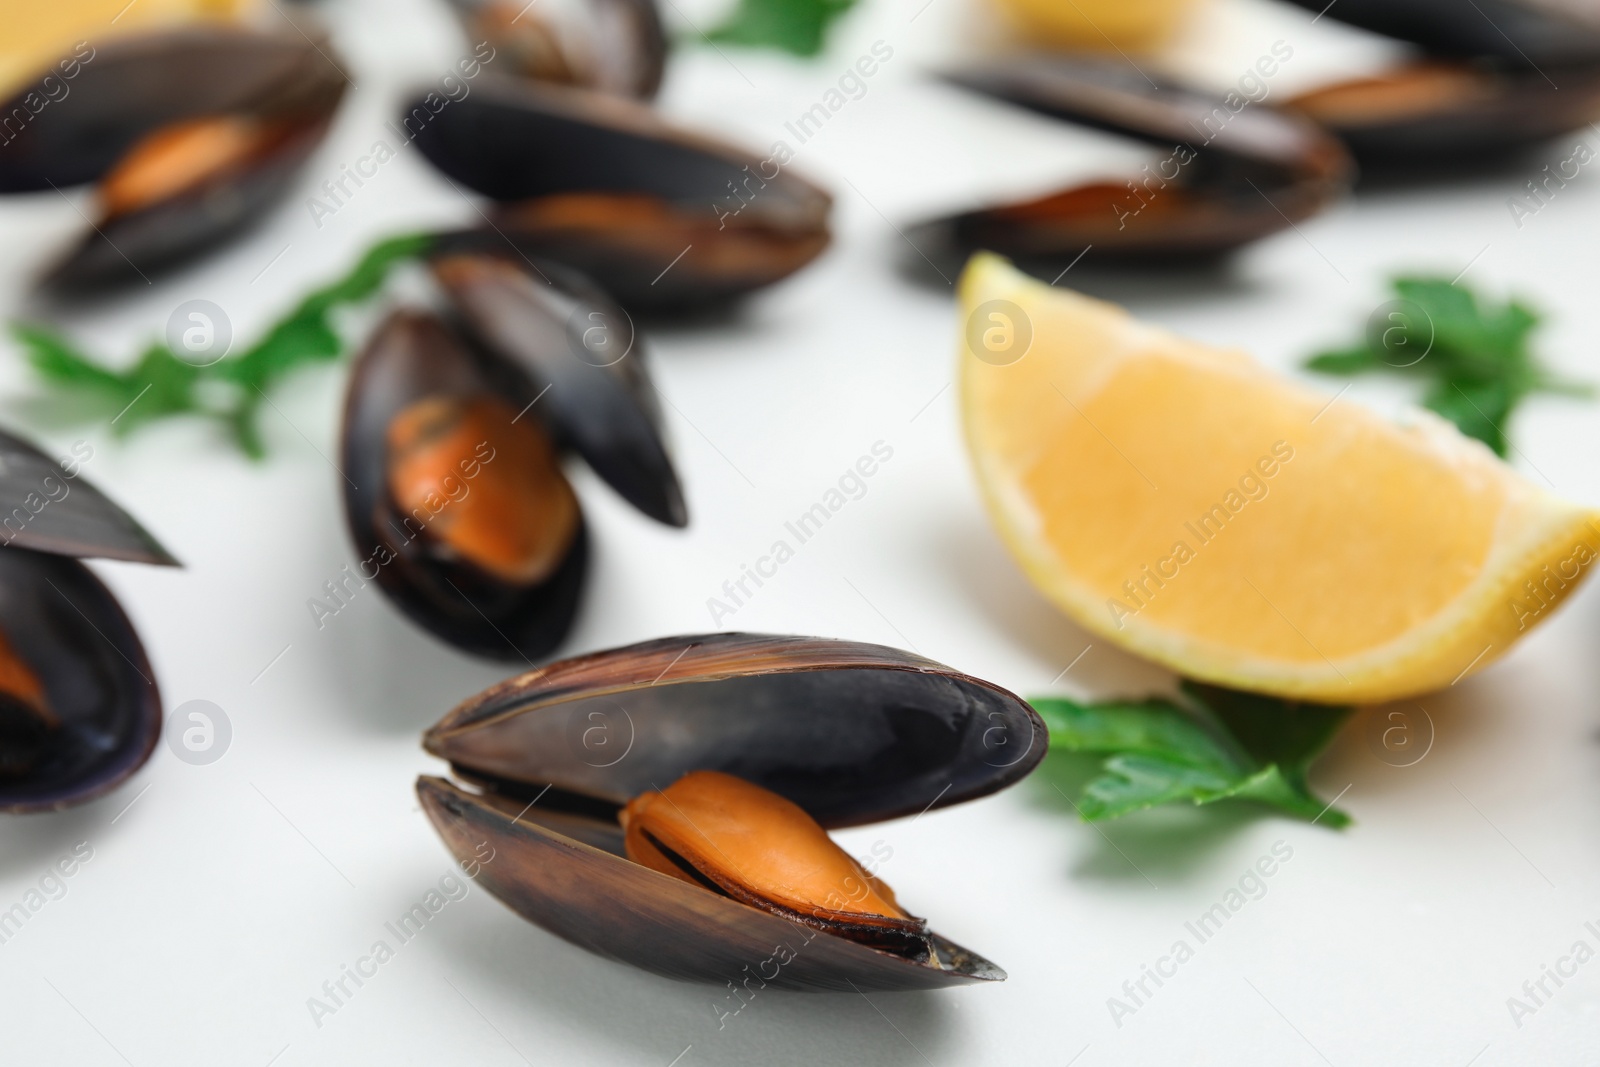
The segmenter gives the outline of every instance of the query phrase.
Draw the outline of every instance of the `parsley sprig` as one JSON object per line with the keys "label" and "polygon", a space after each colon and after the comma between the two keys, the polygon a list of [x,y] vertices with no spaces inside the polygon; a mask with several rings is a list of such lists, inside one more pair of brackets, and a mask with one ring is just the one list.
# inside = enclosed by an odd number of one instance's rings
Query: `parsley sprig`
{"label": "parsley sprig", "polygon": [[112,370],[83,353],[59,331],[46,326],[17,322],[11,328],[31,365],[48,386],[89,400],[83,414],[90,418],[104,408],[121,412],[112,427],[121,436],[140,426],[177,415],[194,414],[210,416],[223,422],[241,449],[254,459],[266,455],[256,419],[261,405],[278,382],[302,367],[336,360],[346,348],[331,318],[334,310],[366,301],[380,289],[394,266],[427,252],[433,236],[417,233],[384,240],[367,251],[347,275],[312,292],[245,352],[204,367],[181,360],[165,343],[151,343],[128,370]]}
{"label": "parsley sprig", "polygon": [[1111,701],[1088,704],[1057,696],[1030,700],[1049,728],[1051,753],[1070,752],[1103,757],[1097,772],[1074,803],[1085,821],[1101,821],[1162,804],[1186,801],[1200,806],[1224,799],[1253,800],[1299,818],[1341,828],[1350,824],[1350,816],[1314,796],[1307,781],[1308,768],[1350,713],[1351,708],[1295,702],[1186,681],[1182,685],[1184,700]]}
{"label": "parsley sprig", "polygon": [[1391,372],[1427,381],[1423,405],[1453,422],[1464,434],[1482,441],[1503,458],[1508,452],[1508,422],[1519,402],[1537,392],[1587,397],[1594,394],[1590,385],[1562,380],[1543,368],[1529,349],[1528,340],[1541,317],[1516,299],[1498,306],[1443,278],[1398,277],[1391,284],[1398,299],[1383,306],[1369,323],[1368,336],[1357,344],[1316,354],[1305,364],[1311,370],[1345,377],[1372,372]]}
{"label": "parsley sprig", "polygon": [[804,57],[815,56],[822,51],[830,25],[854,6],[857,0],[739,0],[738,5],[726,20],[706,34],[706,40],[747,46],[773,48]]}

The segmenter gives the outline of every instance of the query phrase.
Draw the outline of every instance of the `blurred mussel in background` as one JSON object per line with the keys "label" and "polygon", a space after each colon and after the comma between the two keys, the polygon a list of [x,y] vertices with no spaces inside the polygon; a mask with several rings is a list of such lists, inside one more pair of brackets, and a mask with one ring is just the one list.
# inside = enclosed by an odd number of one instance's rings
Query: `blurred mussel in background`
{"label": "blurred mussel in background", "polygon": [[767,158],[669,124],[648,106],[606,94],[486,76],[471,96],[428,118],[420,100],[408,105],[407,116],[423,109],[414,141],[443,175],[495,201],[479,239],[488,245],[511,243],[526,256],[557,260],[584,273],[630,311],[657,314],[690,312],[720,305],[787,277],[817,257],[829,243],[830,194],[785,168],[786,160]]}
{"label": "blurred mussel in background", "polygon": [[907,233],[921,251],[954,267],[979,248],[997,251],[1024,265],[1067,265],[1093,246],[1095,259],[1157,263],[1214,258],[1320,212],[1347,192],[1354,170],[1339,143],[1307,120],[1265,105],[1231,109],[1222,97],[1147,76],[1123,59],[1061,54],[1012,57],[946,74],[952,84],[1053,118],[1128,137],[1165,150],[1169,154],[1120,183],[1104,181],[1078,185],[1041,197],[982,208],[921,223]]}
{"label": "blurred mussel in background", "polygon": [[1418,47],[1416,58],[1385,72],[1319,87],[1296,97],[1286,105],[1318,121],[1344,140],[1366,171],[1434,170],[1489,163],[1600,119],[1600,10],[1590,8],[1590,19],[1579,18],[1580,7],[1509,0],[1344,0],[1329,6],[1318,0],[1289,0],[1299,6]]}
{"label": "blurred mussel in background", "polygon": [[78,558],[93,557],[177,566],[177,561],[136,521],[81,477],[82,453],[58,462],[19,438],[0,431],[0,812],[32,812],[58,809],[102,795],[129,777],[149,758],[160,735],[162,711],[153,669],[135,630],[113,595]]}
{"label": "blurred mussel in background", "polygon": [[0,107],[5,141],[0,157],[0,193],[34,192],[96,183],[97,201],[84,233],[43,275],[43,286],[62,295],[148,281],[156,273],[222,243],[258,219],[287,193],[300,167],[324,137],[348,83],[337,53],[313,14],[302,8],[274,6],[256,15],[167,22],[113,33],[100,26],[59,58],[38,61]]}
{"label": "blurred mussel in background", "polygon": [[497,71],[509,69],[522,77],[641,99],[651,99],[660,87],[666,56],[666,38],[654,0],[538,0],[450,0],[471,40],[487,42],[495,50]]}
{"label": "blurred mussel in background", "polygon": [[625,312],[586,279],[560,264],[477,250],[447,237],[438,243],[429,265],[445,314],[417,307],[395,310],[379,325],[351,372],[340,445],[346,515],[364,578],[371,579],[416,623],[450,644],[479,656],[523,662],[548,654],[562,642],[578,609],[588,561],[588,537],[580,504],[560,467],[560,451],[574,450],[624,498],[653,519],[677,528],[688,524],[683,494],[662,438],[657,398],[645,368],[643,346]]}

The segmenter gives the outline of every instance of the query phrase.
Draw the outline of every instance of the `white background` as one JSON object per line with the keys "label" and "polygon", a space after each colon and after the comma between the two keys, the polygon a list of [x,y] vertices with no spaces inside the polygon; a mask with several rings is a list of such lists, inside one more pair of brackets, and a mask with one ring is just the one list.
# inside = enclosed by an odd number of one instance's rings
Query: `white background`
{"label": "white background", "polygon": [[[449,860],[410,793],[415,775],[443,769],[417,747],[420,730],[507,670],[445,649],[404,622],[372,587],[318,631],[306,603],[352,556],[331,465],[342,368],[297,376],[263,416],[272,458],[251,465],[207,423],[173,420],[118,443],[103,425],[65,426],[43,418],[29,373],[10,358],[0,368],[7,423],[62,451],[81,438],[96,448],[87,475],[137,514],[188,566],[181,571],[96,563],[144,634],[167,705],[214,700],[232,720],[232,748],[212,766],[187,766],[165,748],[116,794],[69,812],[0,822],[0,909],[19,901],[55,859],[85,841],[94,855],[0,952],[0,1061],[97,1065],[553,1063],[698,1064],[1575,1064],[1591,1061],[1600,1003],[1600,962],[1591,962],[1519,1029],[1505,1002],[1600,921],[1600,754],[1596,747],[1598,591],[1586,589],[1501,664],[1423,702],[1437,733],[1426,759],[1402,770],[1378,760],[1355,723],[1315,769],[1316,784],[1358,820],[1344,833],[1245,810],[1158,812],[1098,828],[1081,824],[1042,777],[980,803],[840,836],[857,853],[881,839],[894,851],[882,874],[915,910],[1010,971],[1004,985],[931,994],[822,997],[764,993],[718,1030],[714,989],[675,984],[592,957],[521,921],[479,889],[449,907],[319,1028],[306,1003],[447,872]],[[1097,641],[1092,642],[1025,584],[981,514],[959,438],[951,376],[958,324],[948,288],[909,281],[896,267],[911,252],[892,227],[964,198],[1041,187],[1141,157],[1138,151],[938,89],[925,71],[991,38],[965,1],[863,0],[821,60],[689,47],[674,56],[661,106],[685,120],[763,149],[877,39],[896,54],[792,164],[835,190],[835,244],[819,262],[726,318],[650,330],[651,355],[693,520],[681,533],[638,517],[576,463],[572,472],[596,535],[596,563],[570,652],[713,628],[705,603],[880,439],[895,453],[855,500],[723,626],[848,637],[904,646],[1027,694],[1130,695],[1169,687],[1171,678]],[[1587,172],[1519,229],[1505,201],[1543,163],[1569,156],[1577,134],[1499,175],[1367,192],[1201,276],[1068,274],[1066,280],[1203,341],[1243,347],[1290,374],[1309,351],[1351,337],[1398,269],[1460,272],[1490,294],[1524,293],[1549,313],[1537,345],[1552,366],[1593,380],[1600,184]],[[436,78],[470,48],[441,6],[424,0],[344,0],[326,5],[358,86],[296,195],[259,230],[202,265],[68,323],[98,353],[128,358],[184,299],[215,300],[247,340],[314,284],[337,275],[378,235],[475,219],[476,211],[407,150],[319,230],[304,204],[316,185],[367,150],[405,88]],[[1189,66],[1225,85],[1280,37],[1296,48],[1275,95],[1385,49],[1263,2],[1215,7]],[[1600,502],[1600,418],[1592,404],[1537,398],[1515,420],[1516,467],[1578,501]],[[1278,841],[1294,853],[1248,906],[1119,1028],[1106,1005]],[[30,314],[24,279],[77,230],[86,200],[48,193],[0,203],[0,312]],[[1411,394],[1380,381],[1358,383],[1346,398],[1393,410]],[[666,9],[676,25],[712,18],[709,6]]]}

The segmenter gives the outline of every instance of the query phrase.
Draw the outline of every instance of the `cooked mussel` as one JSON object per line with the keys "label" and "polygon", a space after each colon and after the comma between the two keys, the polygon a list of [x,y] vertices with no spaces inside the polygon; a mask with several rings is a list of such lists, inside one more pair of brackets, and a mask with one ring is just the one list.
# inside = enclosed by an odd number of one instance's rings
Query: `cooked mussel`
{"label": "cooked mussel", "polygon": [[0,630],[0,780],[18,776],[37,764],[51,739],[60,728],[60,720],[49,703],[42,683],[27,662],[17,654]]}
{"label": "cooked mussel", "polygon": [[[1551,7],[1508,0],[1477,0],[1475,10],[1465,12],[1453,0],[1342,0],[1326,10],[1330,17],[1420,46],[1426,55],[1377,74],[1317,87],[1290,100],[1287,106],[1317,121],[1343,140],[1364,168],[1386,171],[1426,169],[1489,162],[1600,119],[1600,31]],[[1321,11],[1321,0],[1291,0],[1301,6]]]}
{"label": "cooked mussel", "polygon": [[911,241],[926,252],[957,260],[978,249],[990,249],[1025,262],[1071,261],[1092,247],[1095,259],[1171,260],[1175,258],[1215,256],[1280,230],[1321,211],[1349,188],[1351,162],[1338,143],[1307,121],[1263,105],[1233,106],[1225,99],[1167,82],[1155,83],[1123,64],[1089,56],[1039,56],[1018,58],[949,75],[954,84],[1058,119],[1127,136],[1168,150],[1169,156],[1123,183],[1094,182],[1022,202],[993,206],[925,223],[910,232]]}
{"label": "cooked mussel", "polygon": [[[297,24],[268,30],[219,23],[120,37],[77,60],[70,82],[54,69],[4,105],[0,115],[25,117],[0,154],[0,192],[60,189],[90,181],[99,183],[99,214],[89,231],[45,274],[45,285],[67,292],[137,281],[216,244],[247,226],[286,193],[297,171],[324,136],[347,83],[329,43]],[[52,97],[62,101],[45,106],[36,103]]]}
{"label": "cooked mussel", "polygon": [[537,418],[516,419],[524,404],[518,384],[501,382],[443,321],[425,312],[399,310],[380,325],[355,365],[347,398],[342,440],[347,522],[361,558],[360,574],[377,582],[412,620],[468,652],[500,658],[539,657],[560,643],[575,614],[587,561],[587,538],[575,497],[557,462],[553,446]]}
{"label": "cooked mussel", "polygon": [[387,437],[387,490],[401,515],[413,516],[449,495],[451,480],[482,472],[469,499],[434,516],[431,527],[420,531],[438,553],[465,560],[508,585],[536,585],[552,575],[568,554],[580,524],[577,501],[561,471],[553,443],[533,419],[518,427],[517,412],[498,396],[481,390],[457,395],[432,394],[405,406],[389,421]]}
{"label": "cooked mussel", "polygon": [[630,801],[619,813],[627,859],[796,923],[925,962],[935,958],[926,921],[909,915],[896,903],[893,892],[834,842],[802,808],[771,791],[722,772],[697,769],[663,790],[646,792]]}
{"label": "cooked mussel", "polygon": [[424,809],[456,858],[477,865],[477,881],[523,917],[586,949],[672,978],[737,985],[753,975],[761,986],[801,990],[886,990],[932,988],[1005,978],[999,966],[937,934],[903,905],[881,876],[834,845],[825,830],[878,822],[989,795],[1026,776],[1045,754],[1046,732],[1033,710],[1006,690],[913,655],[881,646],[804,637],[721,633],[657,640],[555,663],[500,684],[458,706],[423,737],[427,751],[449,761],[462,784],[424,775],[416,786]]}
{"label": "cooked mussel", "polygon": [[134,629],[111,593],[76,557],[91,556],[176,566],[176,561],[126,513],[82,479],[76,460],[58,463],[20,439],[0,431],[0,811],[25,812],[58,809],[103,794],[125,780],[150,757],[161,730],[161,705],[152,668]]}
{"label": "cooked mussel", "polygon": [[630,310],[671,311],[724,302],[784,278],[815,258],[828,245],[829,194],[786,170],[787,155],[767,158],[669,126],[648,107],[618,98],[556,86],[485,78],[470,96],[441,111],[417,131],[414,141],[444,175],[498,202],[490,214],[493,229],[480,237],[485,243],[511,241],[529,256],[558,260],[582,272]]}
{"label": "cooked mussel", "polygon": [[562,641],[576,613],[588,560],[587,533],[578,501],[561,468],[558,446],[574,447],[624,497],[660,522],[681,526],[688,522],[681,491],[661,438],[655,403],[640,349],[621,310],[583,280],[554,264],[532,265],[445,245],[431,262],[432,274],[452,310],[448,319],[421,309],[397,309],[377,328],[352,370],[341,436],[347,523],[362,559],[361,576],[373,580],[418,624],[466,651],[493,658],[530,661],[551,651]]}
{"label": "cooked mussel", "polygon": [[642,99],[653,97],[660,86],[665,62],[666,40],[654,0],[544,0],[536,4],[513,0],[452,0],[473,40],[485,41],[493,48],[497,70],[510,68],[523,77]]}
{"label": "cooked mussel", "polygon": [[1342,0],[1330,5],[1324,0],[1288,0],[1295,5],[1369,31],[1415,44],[1435,55],[1466,59],[1488,59],[1528,69],[1590,65],[1600,61],[1600,30],[1590,4],[1591,18],[1585,22],[1575,16],[1585,3],[1564,4],[1545,0],[1470,0],[1470,11],[1464,10],[1458,0]]}

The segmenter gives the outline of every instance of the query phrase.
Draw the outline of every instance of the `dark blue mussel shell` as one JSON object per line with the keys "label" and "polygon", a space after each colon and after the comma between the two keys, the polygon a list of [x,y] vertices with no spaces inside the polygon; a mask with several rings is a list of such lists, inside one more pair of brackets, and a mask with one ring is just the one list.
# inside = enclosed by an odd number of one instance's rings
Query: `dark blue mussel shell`
{"label": "dark blue mussel shell", "polygon": [[37,729],[19,702],[0,697],[0,811],[28,812],[58,809],[99,796],[123,782],[149,758],[159,737],[163,712],[153,669],[133,626],[110,591],[78,558],[93,557],[175,566],[178,562],[135,520],[86,481],[23,440],[0,431],[0,628],[14,651],[39,679],[56,723]]}

